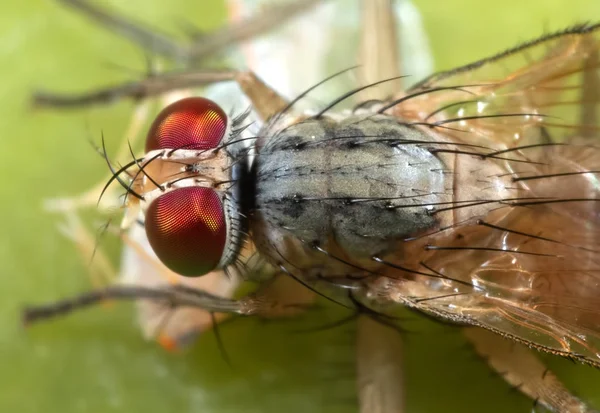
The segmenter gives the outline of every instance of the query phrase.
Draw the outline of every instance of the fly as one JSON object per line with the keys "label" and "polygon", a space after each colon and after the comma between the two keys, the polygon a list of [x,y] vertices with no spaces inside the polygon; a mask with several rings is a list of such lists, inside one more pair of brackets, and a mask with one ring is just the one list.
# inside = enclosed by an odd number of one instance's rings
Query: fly
{"label": "fly", "polygon": [[[261,125],[253,134],[247,110],[229,116],[216,101],[196,96],[178,100],[163,109],[147,132],[144,154],[123,166],[113,165],[101,147],[112,174],[102,193],[115,181],[125,190],[123,229],[132,254],[145,257],[156,276],[138,270],[136,278],[55,303],[28,308],[24,316],[28,324],[110,299],[138,300],[144,329],[168,347],[179,347],[226,315],[281,317],[296,315],[320,297],[348,309],[359,326],[357,361],[360,412],[402,412],[402,370],[398,360],[399,338],[389,327],[398,325],[398,310],[405,306],[459,327],[491,368],[538,404],[557,412],[589,412],[591,407],[571,393],[528,347],[600,368],[600,257],[598,248],[598,181],[600,149],[596,142],[598,129],[600,25],[583,24],[550,34],[465,66],[434,74],[402,91],[391,2],[364,1],[363,18],[366,41],[361,54],[364,67],[355,68],[364,83],[315,110],[299,110],[308,93],[343,73],[334,75],[289,101],[250,71],[194,71],[156,75],[143,81],[80,96],[37,95],[39,105],[77,106],[126,97],[149,97],[177,89],[227,80],[236,82],[250,101]],[[85,1],[69,0],[72,5],[170,59],[195,61],[206,51],[200,47],[182,48],[120,20],[111,18]],[[267,13],[244,25],[252,36],[279,22]],[[235,300],[233,296],[240,278],[262,281],[258,291]],[[315,5],[316,1],[300,1],[275,9],[288,17]],[[336,110],[355,96],[361,99],[348,110]]]}

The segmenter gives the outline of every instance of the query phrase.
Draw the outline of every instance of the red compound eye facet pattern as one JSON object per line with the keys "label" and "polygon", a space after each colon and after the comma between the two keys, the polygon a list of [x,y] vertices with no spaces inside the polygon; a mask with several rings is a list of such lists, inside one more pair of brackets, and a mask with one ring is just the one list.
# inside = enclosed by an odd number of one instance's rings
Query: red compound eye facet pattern
{"label": "red compound eye facet pattern", "polygon": [[181,275],[188,276],[198,276],[203,275],[215,269],[222,257],[225,247],[227,230],[222,201],[217,193],[212,188],[196,187],[186,187],[177,189],[160,196],[150,204],[146,214],[145,225],[146,233],[150,244],[161,261],[171,270]]}
{"label": "red compound eye facet pattern", "polygon": [[223,110],[215,103],[208,99],[200,97],[192,97],[177,101],[163,109],[151,126],[147,136],[145,152],[161,149],[178,149],[201,150],[213,149],[219,145],[226,131],[227,125],[227,117]]}

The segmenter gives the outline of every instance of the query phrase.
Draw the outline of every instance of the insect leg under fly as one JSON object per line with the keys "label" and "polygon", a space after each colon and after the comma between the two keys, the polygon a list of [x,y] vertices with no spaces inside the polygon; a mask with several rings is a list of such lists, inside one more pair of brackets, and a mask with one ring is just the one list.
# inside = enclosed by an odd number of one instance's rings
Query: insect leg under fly
{"label": "insect leg under fly", "polygon": [[[552,229],[571,237],[564,223],[579,224],[562,205],[570,203],[584,216],[590,212],[587,206],[595,200],[588,179],[596,169],[592,161],[596,148],[589,142],[564,148],[544,140],[548,132],[552,138],[584,137],[597,130],[594,112],[597,96],[573,101],[584,106],[580,119],[560,125],[544,120],[557,105],[556,96],[574,88],[571,76],[580,73],[585,81],[575,89],[589,92],[589,82],[597,78],[597,67],[592,57],[597,54],[598,43],[593,26],[581,26],[536,41],[467,67],[433,76],[390,103],[372,106],[367,118],[376,117],[375,112],[401,119],[404,124],[425,133],[420,139],[405,140],[396,136],[386,136],[385,143],[401,151],[405,145],[423,145],[446,164],[430,172],[464,177],[463,187],[480,188],[484,193],[461,193],[458,187],[443,186],[443,192],[454,192],[450,199],[406,204],[407,196],[357,198],[356,194],[325,198],[296,197],[294,202],[346,202],[348,206],[369,203],[387,210],[409,209],[421,206],[448,225],[405,239],[407,252],[415,245],[427,252],[414,253],[421,261],[414,263],[403,262],[396,257],[370,252],[368,257],[381,265],[354,263],[329,247],[295,236],[323,256],[326,262],[334,261],[349,272],[362,271],[367,281],[356,283],[367,296],[378,296],[392,303],[402,303],[442,318],[486,328],[498,334],[497,336],[471,326],[466,335],[494,369],[503,373],[507,380],[538,402],[556,411],[587,411],[586,406],[574,397],[526,349],[508,350],[502,345],[501,335],[546,351],[597,365],[593,355],[597,333],[590,322],[594,303],[585,292],[574,291],[571,298],[580,297],[582,315],[574,322],[559,310],[565,298],[554,288],[544,290],[530,287],[531,302],[526,302],[514,293],[519,287],[515,262],[522,277],[527,277],[530,284],[552,282],[545,262],[565,255],[544,253],[548,243],[561,245],[555,251],[575,257],[588,266],[581,270],[558,265],[558,270],[580,277],[588,288],[594,290],[595,253],[589,245],[595,234],[595,223],[572,243],[551,238]],[[173,305],[181,304],[244,314],[263,311],[264,301],[250,301],[249,310],[227,300],[211,297],[200,305],[197,297],[174,287],[160,290],[159,298]],[[271,257],[271,263],[304,282],[311,277],[298,266],[298,259],[291,259],[275,247],[263,247],[262,253]],[[530,66],[518,66],[503,79],[488,75],[480,68],[521,55],[538,59]],[[531,209],[544,214],[555,226],[541,225],[541,230],[533,231],[521,219]],[[560,176],[574,178],[572,193],[551,191],[544,182]],[[272,108],[259,102],[270,92],[261,91],[253,99],[258,112],[267,118],[287,107],[277,104]],[[336,136],[351,143],[354,149],[384,143],[380,136],[376,142],[367,142],[364,136]],[[391,410],[397,401],[383,401],[384,394],[365,405],[364,412],[378,405]],[[113,289],[80,302],[84,304],[110,296],[132,296]],[[465,255],[465,262],[478,263],[476,268],[457,268],[457,259],[450,256],[450,252]],[[509,192],[502,196],[486,196],[490,186]],[[544,158],[555,154],[560,166],[547,167]],[[31,315],[52,315],[61,311],[55,306]],[[430,189],[412,195],[413,201],[432,195]],[[473,175],[489,185],[484,187],[469,180],[465,173]],[[512,249],[494,245],[500,234]],[[370,390],[381,387],[360,386],[368,399]],[[495,323],[497,319],[515,324],[499,327]],[[246,89],[251,97],[254,89],[252,78]],[[544,336],[542,341],[527,332],[536,331]],[[63,305],[62,310],[77,305],[76,301]],[[489,175],[478,174],[477,170],[488,168]],[[377,238],[377,234],[361,233],[363,237]],[[556,307],[556,312],[544,311],[545,306]],[[364,2],[368,4],[385,6],[385,2]],[[395,372],[392,381],[401,382]],[[565,130],[574,131],[569,134],[557,133]],[[543,182],[521,184],[526,181]]]}

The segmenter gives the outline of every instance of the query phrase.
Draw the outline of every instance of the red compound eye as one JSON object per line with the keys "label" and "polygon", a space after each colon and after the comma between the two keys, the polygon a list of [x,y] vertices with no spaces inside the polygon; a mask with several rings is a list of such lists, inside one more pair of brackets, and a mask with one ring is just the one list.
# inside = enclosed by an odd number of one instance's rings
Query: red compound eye
{"label": "red compound eye", "polygon": [[225,133],[227,125],[227,117],[223,110],[215,103],[208,99],[200,97],[193,97],[180,100],[164,108],[154,121],[148,133],[146,143],[146,152],[159,149],[178,149],[203,150],[215,148],[221,141]]}
{"label": "red compound eye", "polygon": [[203,275],[215,269],[218,265],[224,252],[227,232],[226,223],[222,202],[218,194],[212,188],[196,187],[187,187],[177,189],[160,196],[150,204],[146,213],[145,224],[146,233],[150,244],[161,261],[171,270],[181,275],[188,276],[196,276]]}

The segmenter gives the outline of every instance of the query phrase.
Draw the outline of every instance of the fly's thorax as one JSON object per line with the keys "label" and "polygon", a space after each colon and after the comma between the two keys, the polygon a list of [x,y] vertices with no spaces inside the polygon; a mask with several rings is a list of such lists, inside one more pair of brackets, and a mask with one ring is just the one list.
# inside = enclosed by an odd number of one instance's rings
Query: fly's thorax
{"label": "fly's thorax", "polygon": [[[372,257],[402,256],[405,244],[409,252],[414,238],[464,220],[483,216],[494,206],[484,205],[477,209],[470,208],[470,216],[466,217],[452,209],[463,198],[473,197],[504,196],[505,179],[489,177],[502,175],[502,167],[496,162],[484,162],[477,156],[459,162],[451,150],[456,148],[455,143],[443,139],[432,131],[403,124],[396,117],[378,116],[351,116],[339,121],[330,118],[306,119],[263,138],[253,168],[255,187],[255,204],[250,223],[254,240],[258,249],[276,263],[302,268],[305,274],[336,276],[374,270],[379,266]],[[439,148],[449,152],[438,153]],[[460,175],[463,182],[456,182]]]}
{"label": "fly's thorax", "polygon": [[383,116],[366,118],[352,116],[338,122],[330,119],[307,119],[284,129],[271,136],[260,148],[253,170],[256,190],[256,205],[251,224],[257,247],[275,260],[291,260],[293,265],[310,265],[315,271],[328,273],[336,271],[333,256],[362,266],[373,265],[371,257],[395,250],[399,241],[439,225],[436,218],[429,214],[427,205],[451,199],[447,192],[444,164],[423,145],[432,139],[420,131]]}

